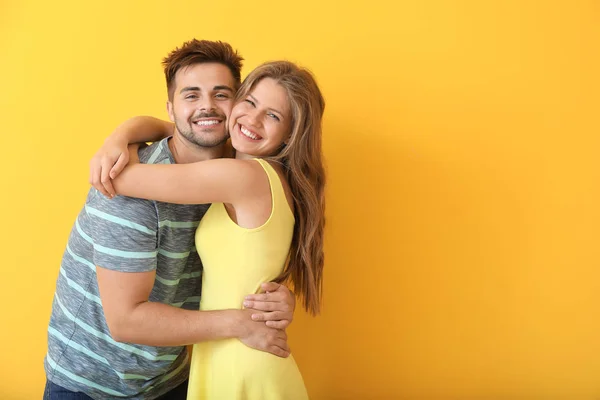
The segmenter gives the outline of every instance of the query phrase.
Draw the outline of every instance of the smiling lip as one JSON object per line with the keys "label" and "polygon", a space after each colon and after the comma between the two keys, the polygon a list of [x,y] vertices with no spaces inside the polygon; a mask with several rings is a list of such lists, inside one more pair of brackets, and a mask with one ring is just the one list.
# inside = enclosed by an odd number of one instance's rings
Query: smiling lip
{"label": "smiling lip", "polygon": [[262,137],[244,126],[238,123],[238,131],[240,135],[241,136],[247,139],[247,140],[256,141],[262,140]]}
{"label": "smiling lip", "polygon": [[213,127],[218,125],[224,122],[220,119],[216,118],[203,118],[191,122],[200,127]]}

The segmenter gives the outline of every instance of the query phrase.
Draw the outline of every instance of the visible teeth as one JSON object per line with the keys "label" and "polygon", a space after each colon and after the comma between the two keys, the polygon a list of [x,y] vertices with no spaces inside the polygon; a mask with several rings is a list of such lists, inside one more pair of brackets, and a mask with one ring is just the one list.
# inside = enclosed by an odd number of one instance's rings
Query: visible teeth
{"label": "visible teeth", "polygon": [[244,127],[240,125],[240,129],[243,134],[248,137],[254,140],[257,140],[261,138],[248,130]]}
{"label": "visible teeth", "polygon": [[195,122],[197,123],[195,124],[199,125],[204,126],[209,126],[214,125],[219,123],[219,121],[217,120],[203,120]]}

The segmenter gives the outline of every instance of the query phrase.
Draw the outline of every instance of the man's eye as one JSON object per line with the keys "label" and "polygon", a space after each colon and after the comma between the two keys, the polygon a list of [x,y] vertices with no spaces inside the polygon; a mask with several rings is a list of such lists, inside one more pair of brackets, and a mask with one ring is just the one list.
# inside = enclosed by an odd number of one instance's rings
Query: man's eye
{"label": "man's eye", "polygon": [[186,99],[195,99],[198,97],[195,95],[189,95],[184,98]]}
{"label": "man's eye", "polygon": [[215,95],[216,98],[223,99],[227,99],[228,97],[227,95],[222,93],[219,93]]}

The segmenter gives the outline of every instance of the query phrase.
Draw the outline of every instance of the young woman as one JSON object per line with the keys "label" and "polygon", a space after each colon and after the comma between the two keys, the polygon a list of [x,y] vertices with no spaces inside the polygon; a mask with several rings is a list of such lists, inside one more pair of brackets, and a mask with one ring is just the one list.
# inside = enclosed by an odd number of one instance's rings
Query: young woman
{"label": "young woman", "polygon": [[[206,310],[240,308],[245,294],[258,292],[261,281],[289,281],[300,296],[305,309],[315,315],[320,309],[323,263],[324,193],[325,176],[321,153],[321,125],[325,102],[312,74],[285,60],[263,64],[250,73],[239,89],[229,121],[231,143],[235,151],[235,159],[217,159],[188,164],[163,165],[131,164],[112,182],[117,194],[180,204],[212,203],[196,231],[196,246],[204,266],[200,309]],[[188,395],[188,399],[305,399],[307,395],[301,375],[292,357],[282,358],[246,347],[239,341],[232,339],[194,345]]]}

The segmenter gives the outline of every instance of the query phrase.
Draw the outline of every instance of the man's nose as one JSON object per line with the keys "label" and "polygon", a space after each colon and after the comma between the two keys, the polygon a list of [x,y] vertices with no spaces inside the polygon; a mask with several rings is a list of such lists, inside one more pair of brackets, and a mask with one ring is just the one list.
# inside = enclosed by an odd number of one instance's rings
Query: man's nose
{"label": "man's nose", "polygon": [[215,109],[215,105],[214,100],[212,97],[208,96],[209,97],[204,97],[198,104],[198,109],[202,111],[209,112],[213,111]]}

